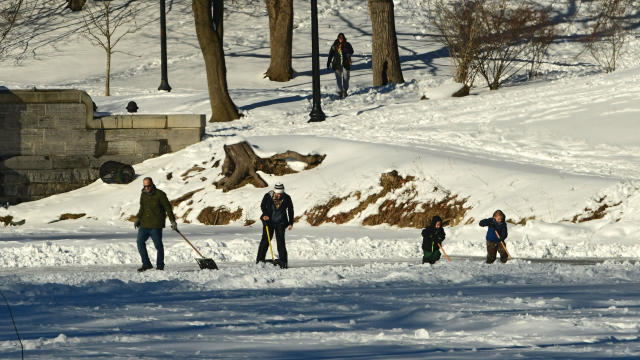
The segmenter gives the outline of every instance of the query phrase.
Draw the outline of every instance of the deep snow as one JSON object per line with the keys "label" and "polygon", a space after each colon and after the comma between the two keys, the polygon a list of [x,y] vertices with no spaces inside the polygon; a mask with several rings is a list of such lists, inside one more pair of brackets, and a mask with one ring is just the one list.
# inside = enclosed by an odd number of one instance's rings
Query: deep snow
{"label": "deep snow", "polygon": [[[370,27],[366,1],[319,1],[321,50],[327,50],[338,32],[344,32],[356,50],[349,98],[337,100],[332,73],[322,70],[323,109],[328,116],[324,123],[306,124],[310,107],[310,25],[307,2],[295,1],[293,80],[282,85],[262,78],[269,61],[268,25],[263,1],[237,0],[226,4],[225,46],[230,94],[245,116],[236,122],[209,125],[202,143],[134,166],[140,176],[152,176],[172,200],[190,191],[205,188],[174,210],[179,217],[193,208],[180,228],[206,256],[214,258],[222,270],[214,272],[198,271],[190,248],[167,229],[165,235],[167,271],[138,274],[134,227],[126,219],[137,211],[140,180],[128,185],[108,185],[98,181],[80,190],[0,210],[0,214],[27,220],[21,227],[0,227],[0,289],[11,301],[29,358],[54,359],[85,358],[313,358],[540,358],[640,358],[638,277],[639,273],[640,143],[637,120],[640,109],[640,39],[632,33],[618,72],[604,75],[569,37],[553,45],[540,79],[527,82],[518,80],[498,91],[488,91],[479,79],[470,96],[458,99],[447,97],[453,88],[446,51],[434,40],[424,0],[396,1],[396,20],[405,84],[372,89]],[[63,11],[49,22],[46,33],[33,39],[26,54],[17,49],[0,62],[0,87],[79,88],[88,91],[102,112],[122,113],[128,100],[136,100],[142,113],[210,113],[202,59],[194,32],[189,1],[168,1],[169,80],[172,93],[158,93],[159,67],[156,2],[144,0],[142,17],[147,25],[121,43],[126,53],[114,56],[111,97],[102,97],[104,54],[77,34],[78,17]],[[392,170],[416,177],[417,200],[439,199],[445,190],[468,198],[467,224],[447,229],[445,248],[454,261],[420,266],[419,230],[380,226],[368,229],[359,225],[386,199],[402,198],[401,190],[385,196],[346,225],[311,227],[302,219],[286,237],[292,268],[285,271],[253,264],[260,234],[258,225],[242,226],[246,219],[256,219],[263,190],[249,186],[225,194],[210,185],[221,176],[212,159],[223,160],[222,145],[247,139],[262,157],[286,150],[327,154],[324,164],[312,170],[280,177],[261,174],[269,184],[282,180],[293,199],[297,214],[331,198],[360,190],[365,194],[377,191],[380,174]],[[499,207],[514,221],[535,217],[524,225],[510,225],[508,245],[516,260],[506,265],[482,265],[484,230],[475,223]],[[222,205],[244,209],[241,219],[230,226],[200,226],[196,218],[202,207]],[[0,358],[16,358],[17,343],[7,315],[0,317]],[[567,21],[575,9],[573,2],[544,2],[552,4],[565,36],[580,29]],[[602,219],[576,224],[567,221],[603,204],[611,205]],[[50,223],[64,213],[87,213],[83,219]],[[206,169],[188,178],[179,176],[197,164]],[[334,211],[348,210],[356,204],[347,201]],[[76,35],[56,38],[67,31]]]}

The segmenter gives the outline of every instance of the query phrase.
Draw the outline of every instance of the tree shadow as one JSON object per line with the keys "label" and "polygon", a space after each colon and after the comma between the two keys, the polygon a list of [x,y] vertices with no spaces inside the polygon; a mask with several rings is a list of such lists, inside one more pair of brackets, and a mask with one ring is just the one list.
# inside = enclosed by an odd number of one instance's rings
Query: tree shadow
{"label": "tree shadow", "polygon": [[295,102],[311,98],[311,96],[292,95],[292,96],[274,98],[274,99],[265,100],[242,106],[239,107],[239,109],[244,110],[250,110],[258,108],[272,105],[277,104],[282,104],[291,102]]}

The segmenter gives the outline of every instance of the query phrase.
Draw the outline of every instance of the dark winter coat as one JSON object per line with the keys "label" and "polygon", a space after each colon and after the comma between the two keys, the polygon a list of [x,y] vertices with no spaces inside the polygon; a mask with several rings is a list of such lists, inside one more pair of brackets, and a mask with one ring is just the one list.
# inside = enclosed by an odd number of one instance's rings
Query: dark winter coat
{"label": "dark winter coat", "polygon": [[140,220],[140,226],[147,229],[160,229],[165,227],[165,220],[167,216],[172,223],[175,222],[175,217],[172,210],[172,207],[165,193],[153,186],[150,192],[142,191],[140,198],[140,207],[137,215],[137,219]]}
{"label": "dark winter coat", "polygon": [[331,67],[334,71],[343,69],[350,70],[351,64],[351,57],[354,52],[352,47],[350,43],[346,41],[346,37],[345,36],[341,49],[340,53],[339,48],[340,42],[336,39],[331,47],[329,54],[327,63],[327,67]]}
{"label": "dark winter coat", "polygon": [[[442,219],[438,216],[434,216],[430,225],[422,230],[422,238],[423,236],[422,248],[424,252],[434,252],[439,249],[437,244],[441,244],[444,240],[446,236],[444,230],[442,226]],[[436,228],[436,222],[441,222],[441,228]]]}
{"label": "dark winter coat", "polygon": [[294,211],[292,201],[289,195],[285,193],[282,193],[282,202],[279,207],[277,207],[273,197],[275,191],[270,191],[264,195],[261,205],[262,214],[261,218],[265,216],[269,216],[268,224],[277,225],[279,224],[284,225],[293,225],[294,219]]}
{"label": "dark winter coat", "polygon": [[507,225],[504,214],[501,211],[502,215],[502,222],[497,222],[493,217],[481,220],[478,224],[482,227],[488,227],[486,236],[486,240],[490,242],[498,243],[502,240],[503,242],[508,236]]}

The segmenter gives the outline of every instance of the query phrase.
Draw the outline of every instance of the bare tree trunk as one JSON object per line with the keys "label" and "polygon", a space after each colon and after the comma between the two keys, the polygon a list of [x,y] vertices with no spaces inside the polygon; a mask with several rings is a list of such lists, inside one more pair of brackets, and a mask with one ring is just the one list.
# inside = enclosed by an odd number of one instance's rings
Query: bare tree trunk
{"label": "bare tree trunk", "polygon": [[106,73],[105,92],[105,96],[110,96],[110,74],[111,54],[111,49],[109,49],[105,52],[107,52],[106,61]]}
{"label": "bare tree trunk", "polygon": [[73,11],[81,11],[86,2],[86,0],[67,0],[68,4],[68,8],[72,9],[70,10]]}
{"label": "bare tree trunk", "polygon": [[265,75],[268,78],[273,81],[285,82],[290,80],[293,74],[292,65],[292,42],[293,20],[293,0],[265,0],[269,18],[271,60],[270,65]]}
{"label": "bare tree trunk", "polygon": [[240,118],[237,108],[229,96],[226,78],[226,69],[222,39],[223,29],[222,15],[219,10],[222,5],[222,0],[192,0],[192,7],[194,15],[195,26],[198,39],[203,56],[205,64],[209,94],[212,111],[212,116],[209,122],[222,122],[234,120]]}
{"label": "bare tree trunk", "polygon": [[373,33],[372,48],[373,85],[376,86],[384,85],[390,82],[396,84],[404,82],[401,70],[395,27],[393,0],[368,0]]}

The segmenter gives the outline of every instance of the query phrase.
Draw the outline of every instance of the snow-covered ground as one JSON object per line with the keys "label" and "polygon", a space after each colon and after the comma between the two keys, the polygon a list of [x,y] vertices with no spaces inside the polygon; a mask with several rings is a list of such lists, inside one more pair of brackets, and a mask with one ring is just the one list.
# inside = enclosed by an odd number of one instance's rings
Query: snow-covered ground
{"label": "snow-covered ground", "polygon": [[[217,261],[220,271],[198,271],[191,250],[177,235],[165,230],[166,272],[135,273],[139,261],[129,216],[137,213],[140,180],[128,185],[108,185],[98,181],[80,190],[0,210],[27,223],[16,227],[0,227],[0,289],[10,301],[29,358],[52,359],[87,358],[231,358],[327,359],[332,358],[540,358],[640,358],[638,276],[640,272],[640,126],[640,38],[631,33],[618,72],[603,74],[572,37],[552,45],[541,79],[513,82],[499,91],[488,91],[480,79],[468,98],[445,97],[453,88],[447,52],[434,40],[425,0],[397,1],[395,15],[405,84],[372,89],[370,27],[366,1],[319,1],[321,50],[327,51],[338,32],[344,32],[355,50],[350,96],[343,101],[336,98],[332,73],[322,70],[324,123],[307,124],[310,107],[310,22],[307,2],[295,1],[293,81],[275,84],[262,77],[269,64],[268,24],[263,1],[237,0],[226,4],[225,46],[230,94],[245,116],[231,123],[209,124],[202,143],[134,166],[138,174],[152,177],[171,199],[204,188],[175,208],[183,232],[206,255]],[[77,88],[88,91],[102,112],[122,113],[127,102],[135,99],[142,113],[210,113],[202,59],[194,32],[189,1],[168,1],[169,80],[173,92],[160,94],[156,1],[144,0],[142,18],[147,25],[123,41],[113,60],[112,97],[103,97],[104,53],[77,34],[78,16],[64,12],[49,21],[46,33],[33,38],[25,55],[17,48],[0,62],[0,87]],[[287,150],[328,155],[320,167],[281,177],[262,175],[269,185],[281,180],[293,198],[297,216],[335,197],[378,192],[380,175],[393,170],[415,177],[412,193],[405,187],[387,194],[343,225],[308,226],[304,215],[287,237],[291,269],[253,265],[261,228],[243,222],[257,218],[263,190],[248,186],[225,194],[210,184],[221,177],[213,162],[224,159],[223,145],[248,139],[258,155],[266,156]],[[454,261],[420,266],[420,231],[389,226],[363,227],[361,222],[387,200],[437,201],[447,194],[457,194],[469,209],[458,226],[448,227],[445,248]],[[499,207],[515,222],[528,218],[526,225],[510,225],[507,244],[515,260],[505,265],[483,265],[484,232],[476,223]],[[204,207],[242,208],[242,218],[228,226],[204,226],[196,218]],[[0,358],[17,358],[19,348],[7,313],[0,322]],[[554,14],[566,36],[580,29],[566,20],[575,13],[571,2],[554,2]],[[603,218],[580,223],[570,222],[606,205]],[[352,209],[358,204],[353,195],[329,215]],[[84,218],[50,223],[64,213],[85,213]],[[204,169],[182,177],[195,164]]]}

